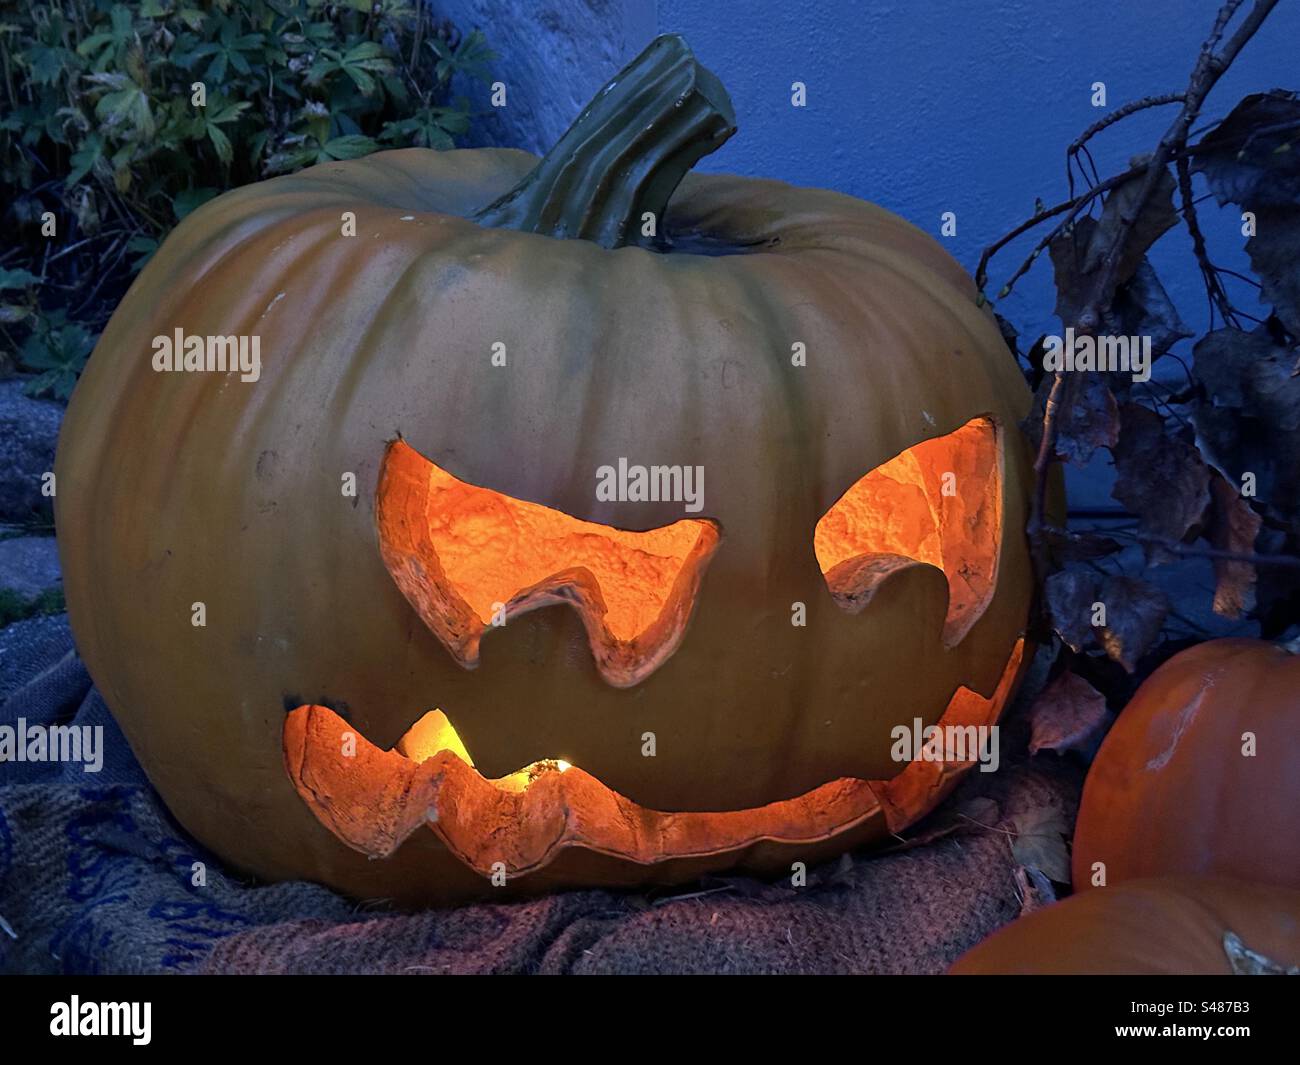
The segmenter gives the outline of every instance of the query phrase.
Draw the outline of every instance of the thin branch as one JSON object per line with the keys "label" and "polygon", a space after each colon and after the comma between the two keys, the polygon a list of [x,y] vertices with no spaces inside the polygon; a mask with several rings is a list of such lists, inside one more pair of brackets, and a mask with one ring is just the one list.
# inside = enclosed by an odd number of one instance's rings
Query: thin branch
{"label": "thin branch", "polygon": [[1027,261],[1002,288],[1000,295],[1006,294],[1052,239],[1064,229],[1080,210],[1096,198],[1140,174],[1145,170],[1145,165],[1137,165],[1124,172],[1096,184],[1077,196],[1040,211],[983,249],[975,274],[975,280],[979,290],[983,291],[987,283],[987,268],[992,257],[1009,243],[1048,219],[1066,212],[1070,212],[1066,219],[1041,241]]}
{"label": "thin branch", "polygon": [[[988,279],[988,265],[996,254],[1013,241],[1049,219],[1076,208],[1085,206],[1097,197],[1145,173],[1148,165],[1144,161],[1092,186],[1077,196],[1073,196],[1049,208],[1042,209],[983,249],[975,273],[976,285],[980,291],[986,290]],[[1188,145],[1171,153],[1171,161],[1222,152],[1233,145],[1233,140],[1223,144]],[[1289,121],[1258,129],[1247,135],[1239,135],[1242,145],[1257,134],[1300,130],[1300,122]],[[1054,236],[1059,234],[1072,218],[1056,228],[1030,258],[1029,265]],[[1008,293],[1015,281],[1009,281],[1003,287],[1000,296]],[[1023,265],[1014,276],[1017,281],[1029,267]]]}
{"label": "thin branch", "polygon": [[1076,327],[1085,332],[1095,330],[1113,294],[1124,246],[1131,231],[1165,172],[1173,152],[1186,146],[1187,135],[1207,95],[1276,5],[1279,0],[1257,0],[1220,53],[1214,49],[1241,0],[1229,0],[1221,8],[1209,38],[1205,42],[1192,73],[1179,114],[1162,138],[1147,165],[1146,172],[1129,216],[1121,218],[1087,300],[1078,315]]}
{"label": "thin branch", "polygon": [[[1229,551],[1171,540],[1166,538],[1117,527],[1107,527],[1101,530],[1102,535],[1159,547],[1170,553],[1184,557],[1239,562],[1261,567],[1300,568],[1300,556]],[[1054,525],[1048,524],[1043,526],[1043,533],[1074,539],[1078,535],[1070,530]]]}
{"label": "thin branch", "polygon": [[1056,442],[1059,430],[1059,411],[1066,384],[1065,371],[1059,370],[1054,373],[1053,382],[1045,403],[1042,438],[1033,465],[1035,483],[1026,532],[1030,544],[1032,561],[1041,586],[1049,571],[1049,546],[1043,532],[1047,490],[1048,472],[1056,457]]}
{"label": "thin branch", "polygon": [[1189,161],[1184,157],[1176,162],[1182,216],[1192,240],[1194,254],[1198,263],[1209,298],[1218,309],[1225,322],[1235,328],[1239,326],[1235,311],[1214,265],[1210,260],[1204,236],[1200,226],[1194,203]]}
{"label": "thin branch", "polygon": [[1186,95],[1180,91],[1156,95],[1151,95],[1123,105],[1092,124],[1067,148],[1067,157],[1072,157],[1078,153],[1090,139],[1111,125],[1139,111],[1154,107],[1183,102]]}
{"label": "thin branch", "polygon": [[1247,552],[1235,552],[1200,546],[1177,543],[1158,538],[1139,535],[1138,539],[1145,543],[1153,544],[1180,556],[1247,563],[1257,567],[1279,567],[1300,569],[1300,557],[1277,554],[1262,554]]}
{"label": "thin branch", "polygon": [[[1207,95],[1276,5],[1277,0],[1257,0],[1220,53],[1215,50],[1242,0],[1228,0],[1221,7],[1192,72],[1179,113],[1146,163],[1136,199],[1130,206],[1130,214],[1121,217],[1091,289],[1074,323],[1078,334],[1094,334],[1113,297],[1124,246],[1171,160],[1186,152],[1188,133]],[[1044,535],[1048,471],[1057,458],[1057,443],[1062,402],[1067,389],[1064,370],[1057,370],[1045,404],[1041,442],[1033,465],[1036,479],[1027,527],[1035,573],[1040,582],[1046,578],[1051,554]],[[1077,203],[1064,209],[1073,215],[1079,208]]]}

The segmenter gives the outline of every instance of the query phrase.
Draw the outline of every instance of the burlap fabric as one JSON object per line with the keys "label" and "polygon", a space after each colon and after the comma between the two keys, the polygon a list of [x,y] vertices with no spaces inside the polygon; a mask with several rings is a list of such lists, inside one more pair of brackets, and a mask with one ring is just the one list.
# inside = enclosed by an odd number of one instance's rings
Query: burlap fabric
{"label": "burlap fabric", "polygon": [[[530,901],[481,904],[416,914],[369,912],[319,886],[303,883],[258,886],[228,874],[174,823],[144,777],[74,651],[62,617],[20,623],[0,631],[0,722],[103,724],[107,756],[100,774],[84,774],[78,765],[0,764],[0,970],[10,972],[629,973],[933,973],[1021,911],[1006,824],[1019,813],[1051,806],[1073,821],[1081,774],[1049,756],[1028,762],[1005,751],[997,774],[971,774],[945,806],[916,830],[921,840],[956,824],[960,830],[891,852],[860,854],[811,872],[806,888],[739,878],[704,883],[657,896],[582,890]],[[192,885],[193,865],[206,862],[206,886]],[[977,811],[981,828],[954,810]]]}

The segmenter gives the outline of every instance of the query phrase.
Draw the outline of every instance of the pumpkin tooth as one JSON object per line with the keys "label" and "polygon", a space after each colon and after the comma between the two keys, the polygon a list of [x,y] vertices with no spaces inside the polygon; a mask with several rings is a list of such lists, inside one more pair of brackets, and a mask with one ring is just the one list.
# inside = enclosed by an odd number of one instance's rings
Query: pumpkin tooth
{"label": "pumpkin tooth", "polygon": [[394,750],[417,764],[444,750],[449,750],[472,767],[474,762],[459,735],[445,714],[439,709],[434,709],[421,716],[399,740]]}
{"label": "pumpkin tooth", "polygon": [[678,648],[695,603],[702,575],[721,539],[717,524],[709,519],[687,519],[644,532],[631,532],[576,519],[561,512],[460,481],[398,439],[387,448],[375,507],[382,559],[396,584],[427,626],[463,667],[477,668],[481,637],[506,619],[547,605],[570,604],[582,619],[600,675],[613,686],[628,688],[648,676]]}

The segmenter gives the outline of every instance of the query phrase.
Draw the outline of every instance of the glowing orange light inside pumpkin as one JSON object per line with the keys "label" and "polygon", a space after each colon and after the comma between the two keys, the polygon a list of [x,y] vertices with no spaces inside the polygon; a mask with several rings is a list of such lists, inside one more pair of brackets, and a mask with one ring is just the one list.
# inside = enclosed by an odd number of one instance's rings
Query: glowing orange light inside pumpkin
{"label": "glowing orange light inside pumpkin", "polygon": [[[497,862],[504,860],[512,877],[541,867],[566,846],[577,845],[644,864],[686,856],[735,853],[761,841],[801,848],[854,829],[868,830],[874,817],[883,816],[891,832],[901,831],[951,788],[967,763],[912,761],[888,782],[840,778],[791,799],[749,809],[715,812],[661,812],[642,807],[607,787],[597,778],[563,761],[542,760],[499,779],[486,779],[472,765],[459,738],[439,710],[425,715],[392,751],[383,751],[359,736],[352,756],[344,756],[340,737],[353,727],[324,706],[302,705],[286,716],[284,735],[285,767],[298,793],[317,818],[343,843],[375,859],[389,856],[419,827],[429,829],[469,867],[489,876]],[[962,728],[993,723],[1022,662],[1023,640],[1015,646],[996,690],[987,699],[963,686],[955,692],[939,724]],[[413,758],[411,734],[444,736],[448,747]]]}
{"label": "glowing orange light inside pumpkin", "polygon": [[[448,717],[437,709],[422,716],[389,752],[363,742],[355,758],[339,757],[337,735],[350,726],[324,707],[303,705],[287,716],[284,736],[286,767],[299,793],[318,818],[348,845],[375,858],[390,855],[415,828],[426,825],[466,864],[482,872],[504,859],[513,876],[541,866],[570,843],[648,864],[672,856],[735,852],[762,840],[803,847],[882,817],[894,832],[921,815],[954,782],[962,764],[911,761],[891,781],[837,779],[791,799],[740,811],[662,813],[639,806],[565,760],[543,759],[495,780],[482,777]],[[477,664],[477,643],[500,602],[519,610],[561,601],[576,606],[586,623],[600,670],[611,683],[633,684],[672,653],[685,628],[704,567],[719,541],[718,527],[710,520],[687,520],[643,533],[613,529],[462,482],[397,440],[386,455],[376,508],[381,550],[388,571],[427,625],[465,666]],[[948,435],[922,442],[859,478],[819,521],[813,534],[815,556],[832,593],[846,610],[862,610],[876,584],[904,566],[930,565],[944,572],[951,595],[944,637],[953,643],[974,623],[992,597],[1002,530],[1000,439],[992,421],[977,419]],[[954,693],[940,723],[962,727],[991,724],[1019,670],[1022,642],[1013,651],[996,690],[987,698],[963,686]]]}
{"label": "glowing orange light inside pumpkin", "polygon": [[581,567],[592,572],[605,603],[604,623],[616,640],[630,640],[650,627],[662,612],[681,568],[701,537],[713,531],[710,522],[693,518],[644,532],[630,532],[573,518],[559,511],[468,484],[430,463],[427,509],[429,536],[446,577],[484,625],[491,624],[499,604],[508,603],[519,589],[539,584],[555,574]]}
{"label": "glowing orange light inside pumpkin", "polygon": [[949,605],[944,638],[950,646],[964,636],[992,597],[1002,532],[1000,448],[994,424],[980,417],[949,434],[921,442],[864,475],[820,518],[814,533],[814,554],[832,592],[846,609],[860,609],[870,595],[860,595],[864,579],[878,580],[904,565],[918,563],[934,566],[945,574],[949,587]]}
{"label": "glowing orange light inside pumpkin", "polygon": [[720,540],[719,527],[710,519],[689,519],[643,532],[627,531],[577,519],[562,512],[463,482],[397,439],[385,455],[375,510],[382,556],[397,586],[453,657],[468,669],[477,668],[481,638],[493,625],[539,607],[564,603],[576,609],[585,627],[599,673],[610,685],[628,687],[643,679],[671,655],[683,637],[703,572]]}

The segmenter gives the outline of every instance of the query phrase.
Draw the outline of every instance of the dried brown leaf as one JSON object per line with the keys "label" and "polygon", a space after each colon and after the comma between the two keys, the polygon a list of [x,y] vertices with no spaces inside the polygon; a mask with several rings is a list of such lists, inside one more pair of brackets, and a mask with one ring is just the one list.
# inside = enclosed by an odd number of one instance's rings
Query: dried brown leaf
{"label": "dried brown leaf", "polygon": [[1136,337],[1150,336],[1152,361],[1166,353],[1178,340],[1191,337],[1193,333],[1183,322],[1149,261],[1144,258],[1139,264],[1132,278],[1117,290],[1110,313],[1106,318],[1106,332],[1113,335]]}
{"label": "dried brown leaf", "polygon": [[1093,571],[1077,567],[1070,567],[1050,575],[1045,582],[1044,596],[1054,629],[1066,644],[1079,654],[1094,642],[1094,631],[1091,621],[1094,603],[1100,601],[1100,576]]}
{"label": "dried brown leaf", "polygon": [[1164,419],[1154,411],[1135,403],[1125,403],[1120,410],[1121,428],[1118,444],[1111,449],[1118,478],[1111,494],[1139,519],[1139,528],[1144,534],[1177,544],[1203,523],[1209,502],[1209,470],[1193,443],[1166,431]]}
{"label": "dried brown leaf", "polygon": [[[1166,232],[1177,224],[1178,218],[1173,199],[1176,185],[1173,175],[1167,167],[1162,170],[1149,197],[1138,214],[1137,205],[1146,176],[1141,174],[1119,186],[1105,198],[1101,217],[1082,267],[1087,273],[1098,270],[1111,246],[1127,221],[1135,219],[1124,237],[1115,279],[1120,285],[1132,278],[1150,247]],[[1135,165],[1144,160],[1133,159]]]}
{"label": "dried brown leaf", "polygon": [[1130,673],[1134,672],[1138,661],[1155,643],[1168,613],[1168,601],[1163,591],[1149,581],[1127,576],[1112,576],[1103,581],[1101,595],[1106,607],[1106,624],[1097,631],[1101,645],[1111,659],[1118,662]]}
{"label": "dried brown leaf", "polygon": [[[1252,553],[1262,521],[1239,491],[1216,472],[1210,482],[1212,502],[1207,538],[1214,547],[1223,551],[1241,554]],[[1216,581],[1213,608],[1218,615],[1235,619],[1255,608],[1256,569],[1251,563],[1235,560],[1215,559],[1213,563]]]}
{"label": "dried brown leaf", "polygon": [[1267,517],[1300,532],[1300,376],[1291,376],[1296,354],[1280,345],[1267,324],[1249,332],[1226,328],[1208,334],[1193,349],[1193,375],[1208,393],[1210,399],[1193,410],[1198,446],[1209,462],[1232,483],[1241,485],[1245,474],[1253,475],[1256,507]]}
{"label": "dried brown leaf", "polygon": [[1292,337],[1300,337],[1300,271],[1295,267],[1300,261],[1300,205],[1291,204],[1282,206],[1259,206],[1255,208],[1257,232],[1245,243],[1252,267],[1261,284],[1260,301],[1273,307],[1275,313]]}
{"label": "dried brown leaf", "polygon": [[1031,870],[1038,870],[1048,878],[1059,883],[1070,884],[1070,865],[1066,844],[1069,828],[1061,811],[1051,807],[1042,807],[1016,815],[1013,819],[1016,834],[1011,844],[1013,856],[1019,865]]}
{"label": "dried brown leaf", "polygon": [[1061,753],[1073,750],[1091,758],[1111,720],[1104,696],[1086,680],[1067,670],[1059,675],[1040,696],[1030,711],[1031,736],[1029,748],[1031,755],[1045,749]]}
{"label": "dried brown leaf", "polygon": [[[1085,466],[1097,448],[1113,446],[1118,440],[1120,425],[1117,403],[1104,375],[1096,372],[1074,372],[1066,375],[1066,380],[1057,415],[1056,454],[1078,466]],[[1034,448],[1041,439],[1046,402],[1053,380],[1049,373],[1039,384],[1030,413],[1021,425]]]}
{"label": "dried brown leaf", "polygon": [[1232,202],[1242,205],[1284,204],[1300,200],[1300,128],[1300,97],[1294,92],[1275,90],[1246,96],[1215,128],[1201,139],[1191,165],[1192,170],[1203,174],[1220,205]]}

